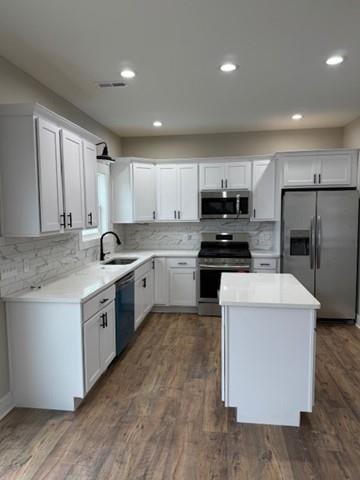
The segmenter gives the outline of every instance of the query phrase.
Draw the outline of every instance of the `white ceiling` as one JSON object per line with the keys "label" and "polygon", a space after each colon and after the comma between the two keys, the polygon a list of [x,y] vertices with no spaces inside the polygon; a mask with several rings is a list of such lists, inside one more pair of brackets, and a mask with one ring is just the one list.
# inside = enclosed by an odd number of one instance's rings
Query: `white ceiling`
{"label": "white ceiling", "polygon": [[[121,135],[188,133],[315,127],[342,126],[360,114],[360,0],[69,0],[0,0],[0,54],[76,105],[91,116]],[[117,80],[121,69],[126,66],[134,68],[138,75],[127,88],[99,89],[94,83],[99,80]],[[328,55],[341,51],[349,57],[342,66],[332,69],[323,64]],[[219,72],[218,65],[229,58],[240,65],[237,73],[227,76]],[[305,119],[296,123],[290,119],[291,114],[298,111],[304,113]],[[165,125],[160,129],[153,129],[152,123],[157,118]]]}

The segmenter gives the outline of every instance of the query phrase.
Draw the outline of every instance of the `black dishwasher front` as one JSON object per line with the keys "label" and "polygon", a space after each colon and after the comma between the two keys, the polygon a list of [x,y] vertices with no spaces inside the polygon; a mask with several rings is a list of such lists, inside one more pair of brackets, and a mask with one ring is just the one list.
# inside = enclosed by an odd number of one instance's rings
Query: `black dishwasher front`
{"label": "black dishwasher front", "polygon": [[135,331],[134,318],[134,274],[130,273],[116,283],[116,355],[119,356],[128,344],[133,336]]}

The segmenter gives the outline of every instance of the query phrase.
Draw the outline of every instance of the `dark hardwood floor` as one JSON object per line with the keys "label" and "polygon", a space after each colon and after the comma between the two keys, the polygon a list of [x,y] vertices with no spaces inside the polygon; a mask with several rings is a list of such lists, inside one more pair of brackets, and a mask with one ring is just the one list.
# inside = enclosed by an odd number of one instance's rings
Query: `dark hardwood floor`
{"label": "dark hardwood floor", "polygon": [[356,327],[320,325],[318,329],[317,348],[316,404],[312,414],[303,414],[301,429],[235,424],[233,412],[224,408],[220,400],[219,343],[220,319],[198,317],[194,315],[152,314],[138,333],[136,340],[120,361],[116,361],[75,414],[15,408],[0,424],[0,480],[51,480],[74,479],[119,480],[162,479],[203,480],[218,479],[329,480],[360,479],[360,331]]}

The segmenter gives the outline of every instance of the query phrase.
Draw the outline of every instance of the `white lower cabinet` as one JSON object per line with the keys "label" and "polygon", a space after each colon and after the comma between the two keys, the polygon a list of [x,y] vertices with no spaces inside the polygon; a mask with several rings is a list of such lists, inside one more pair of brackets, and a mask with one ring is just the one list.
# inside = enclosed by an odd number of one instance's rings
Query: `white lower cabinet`
{"label": "white lower cabinet", "polygon": [[154,264],[152,260],[151,260],[135,270],[135,330],[139,327],[147,315],[151,310],[154,304]]}
{"label": "white lower cabinet", "polygon": [[196,268],[170,268],[170,305],[177,306],[196,306]]}
{"label": "white lower cabinet", "polygon": [[278,267],[277,263],[277,258],[273,257],[258,257],[253,259],[253,273],[277,273],[277,269]]}
{"label": "white lower cabinet", "polygon": [[155,268],[154,271],[154,305],[169,305],[169,281],[168,276],[167,258],[155,258],[154,263]]}
{"label": "white lower cabinet", "polygon": [[113,301],[108,306],[96,314],[84,323],[83,329],[84,341],[85,374],[86,386],[86,393],[90,390],[100,376],[107,368],[116,355],[115,346],[115,307]]}

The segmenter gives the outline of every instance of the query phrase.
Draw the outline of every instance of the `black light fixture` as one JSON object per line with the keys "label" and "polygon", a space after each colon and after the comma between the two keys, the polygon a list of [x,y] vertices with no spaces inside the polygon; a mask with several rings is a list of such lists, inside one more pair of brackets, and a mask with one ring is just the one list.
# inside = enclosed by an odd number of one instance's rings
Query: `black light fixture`
{"label": "black light fixture", "polygon": [[97,160],[104,160],[108,161],[115,162],[115,158],[114,160],[108,153],[108,148],[106,142],[103,141],[96,144],[98,146],[100,145],[104,145],[103,151],[101,155],[97,155]]}

